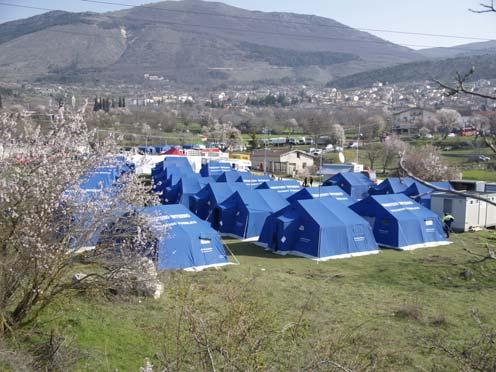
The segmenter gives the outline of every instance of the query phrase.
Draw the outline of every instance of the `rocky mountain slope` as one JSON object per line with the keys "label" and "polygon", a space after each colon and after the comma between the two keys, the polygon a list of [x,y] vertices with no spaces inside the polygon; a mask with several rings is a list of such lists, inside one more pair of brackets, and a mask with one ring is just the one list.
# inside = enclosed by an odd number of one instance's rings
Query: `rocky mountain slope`
{"label": "rocky mountain slope", "polygon": [[268,80],[275,81],[310,81],[323,82],[358,72],[420,60],[425,57],[415,51],[383,40],[370,34],[352,29],[333,20],[315,16],[286,13],[268,13],[244,10],[219,3],[194,0],[162,2],[105,14],[53,12],[23,20],[0,24],[0,80],[9,81],[49,80],[78,82],[91,80],[142,83],[145,73],[183,84],[238,83]]}

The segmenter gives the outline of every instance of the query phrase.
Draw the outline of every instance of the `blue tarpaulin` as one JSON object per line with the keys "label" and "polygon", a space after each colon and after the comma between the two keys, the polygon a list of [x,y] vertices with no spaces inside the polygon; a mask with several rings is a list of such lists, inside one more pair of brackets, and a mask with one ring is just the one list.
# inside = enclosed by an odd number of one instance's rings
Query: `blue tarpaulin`
{"label": "blue tarpaulin", "polygon": [[287,198],[288,202],[292,203],[293,202],[299,200],[317,199],[330,197],[335,199],[341,202],[345,205],[348,206],[355,203],[357,200],[353,198],[345,192],[338,186],[324,186],[320,187],[304,188]]}
{"label": "blue tarpaulin", "polygon": [[219,266],[228,264],[227,256],[221,239],[216,231],[206,222],[201,220],[182,205],[164,205],[144,208],[142,212],[149,227],[157,241],[157,270],[175,270],[179,269],[192,270],[200,270],[208,267]]}
{"label": "blue tarpaulin", "polygon": [[287,206],[288,202],[280,194],[273,190],[268,189],[260,190],[246,190],[238,190],[238,191],[214,208],[211,221],[214,228],[225,234],[244,239],[250,239],[257,238],[260,234],[266,218],[273,213]]}
{"label": "blue tarpaulin", "polygon": [[282,195],[283,197],[287,198],[291,195],[301,190],[302,188],[300,184],[297,180],[278,180],[276,181],[267,181],[263,183],[256,187],[256,189],[270,189],[275,191]]}
{"label": "blue tarpaulin", "polygon": [[235,192],[242,189],[248,189],[246,185],[242,183],[212,183],[208,184],[196,194],[190,196],[190,205],[189,203],[190,210],[203,220],[208,220],[214,207],[223,202]]}
{"label": "blue tarpaulin", "polygon": [[392,248],[403,250],[409,250],[417,248],[448,244],[445,238],[442,224],[438,215],[414,201],[404,194],[394,194],[392,195],[381,195],[371,196],[350,206],[351,209],[366,219],[372,227],[376,241],[382,246]]}
{"label": "blue tarpaulin", "polygon": [[330,178],[324,182],[323,186],[328,186],[337,185],[355,199],[360,200],[368,196],[369,188],[374,185],[372,181],[365,175],[361,173],[353,173],[350,172],[346,173],[340,173]]}
{"label": "blue tarpaulin", "polygon": [[414,180],[409,177],[400,178],[396,177],[390,177],[380,183],[380,184],[372,186],[369,190],[369,195],[380,195],[395,194],[400,193],[406,190],[414,181]]}
{"label": "blue tarpaulin", "polygon": [[[418,182],[414,182],[405,190],[402,193],[408,196],[416,201],[425,207],[431,209],[431,199],[432,195],[435,191],[431,188],[424,185]],[[449,190],[453,190],[449,182],[431,182],[432,185]]]}
{"label": "blue tarpaulin", "polygon": [[378,246],[375,240],[370,226],[367,221],[352,211],[342,203],[332,198],[328,198],[300,200],[295,201],[289,206],[267,218],[259,239],[259,244],[270,249],[276,253],[297,255],[320,260],[358,256],[378,253]]}

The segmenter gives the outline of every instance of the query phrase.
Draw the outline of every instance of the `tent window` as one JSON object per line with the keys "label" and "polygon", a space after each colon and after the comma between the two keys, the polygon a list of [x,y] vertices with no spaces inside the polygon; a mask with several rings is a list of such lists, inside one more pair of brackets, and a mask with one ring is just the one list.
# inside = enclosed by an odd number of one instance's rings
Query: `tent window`
{"label": "tent window", "polygon": [[381,222],[382,225],[388,225],[392,222],[388,219],[382,219]]}
{"label": "tent window", "polygon": [[305,228],[302,224],[299,228],[300,231],[304,231],[305,229]]}

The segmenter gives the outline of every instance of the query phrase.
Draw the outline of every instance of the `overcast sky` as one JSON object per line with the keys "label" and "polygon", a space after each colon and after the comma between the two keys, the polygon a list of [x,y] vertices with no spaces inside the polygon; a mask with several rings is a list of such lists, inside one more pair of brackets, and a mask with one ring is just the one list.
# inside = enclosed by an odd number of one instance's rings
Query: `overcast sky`
{"label": "overcast sky", "polygon": [[[477,8],[479,3],[485,0],[325,0],[224,0],[225,3],[247,9],[267,11],[283,11],[318,15],[334,19],[342,23],[356,28],[379,29],[438,34],[445,34],[496,40],[496,14],[474,14],[468,11],[469,8]],[[85,2],[81,0],[0,0],[0,23],[20,18],[24,18],[44,12],[39,10],[27,9],[2,5],[6,3],[71,11],[92,11],[99,12],[116,10],[126,8],[121,6],[97,4]],[[476,40],[387,33],[388,32],[371,32],[380,37],[401,44],[436,46],[450,46],[472,42]],[[151,1],[135,0],[105,0],[110,2],[139,5]]]}

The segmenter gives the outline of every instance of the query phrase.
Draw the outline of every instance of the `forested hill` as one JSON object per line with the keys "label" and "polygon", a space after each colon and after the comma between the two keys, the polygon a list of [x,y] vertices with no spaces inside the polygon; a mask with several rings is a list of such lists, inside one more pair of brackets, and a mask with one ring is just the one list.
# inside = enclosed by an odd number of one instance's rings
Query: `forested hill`
{"label": "forested hill", "polygon": [[355,74],[345,77],[336,79],[328,83],[328,87],[345,88],[367,87],[372,85],[377,82],[388,83],[416,82],[427,80],[434,80],[453,81],[457,71],[461,73],[466,73],[474,66],[476,71],[472,78],[475,80],[480,79],[496,79],[496,60],[495,55],[485,55],[481,56],[460,57],[442,60],[417,62],[398,65]]}

